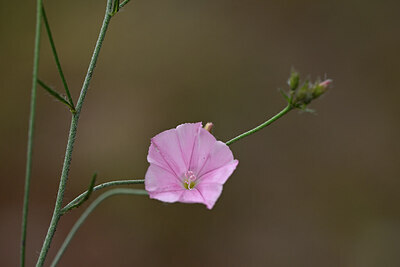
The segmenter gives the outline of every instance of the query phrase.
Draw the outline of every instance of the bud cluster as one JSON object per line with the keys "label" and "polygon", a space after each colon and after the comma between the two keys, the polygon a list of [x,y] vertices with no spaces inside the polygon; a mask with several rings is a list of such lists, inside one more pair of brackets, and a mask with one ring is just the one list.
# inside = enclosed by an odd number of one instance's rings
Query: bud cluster
{"label": "bud cluster", "polygon": [[300,76],[296,71],[292,71],[290,78],[288,80],[288,84],[290,88],[289,95],[284,95],[288,101],[290,105],[294,108],[306,109],[307,105],[313,100],[325,93],[332,82],[332,80],[328,79],[322,81],[318,80],[313,83],[307,80],[302,84],[304,85],[299,86],[300,82]]}

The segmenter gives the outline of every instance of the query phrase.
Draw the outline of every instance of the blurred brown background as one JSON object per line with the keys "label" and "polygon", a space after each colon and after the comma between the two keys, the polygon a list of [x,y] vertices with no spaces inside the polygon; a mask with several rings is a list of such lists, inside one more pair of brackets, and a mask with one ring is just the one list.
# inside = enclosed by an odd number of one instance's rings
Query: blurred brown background
{"label": "blurred brown background", "polygon": [[[311,106],[319,115],[291,113],[268,128],[231,146],[240,164],[225,186],[223,193],[213,210],[209,211],[202,205],[166,204],[143,197],[121,196],[110,199],[97,209],[78,232],[59,265],[62,266],[400,266],[400,188],[399,103],[400,37],[399,1],[300,1],[156,0],[152,1],[132,0],[111,22],[81,117],[65,201],[69,201],[86,188],[93,172],[99,172],[99,183],[112,179],[143,178],[147,167],[146,157],[150,138],[161,131],[185,122],[212,121],[215,125],[214,133],[218,139],[225,141],[265,120],[280,110],[285,104],[276,88],[285,88],[291,66],[313,78],[328,76],[334,80],[334,88]],[[17,266],[18,259],[32,65],[35,12],[35,1],[0,1],[0,137],[0,215],[0,266]],[[27,244],[28,267],[35,262],[51,217],[64,154],[70,117],[66,108],[38,87],[37,118]],[[54,37],[64,71],[76,101],[102,21],[106,1],[45,1]],[[43,30],[39,77],[62,92],[62,86]],[[62,218],[49,255],[50,260],[83,209],[79,208]]]}

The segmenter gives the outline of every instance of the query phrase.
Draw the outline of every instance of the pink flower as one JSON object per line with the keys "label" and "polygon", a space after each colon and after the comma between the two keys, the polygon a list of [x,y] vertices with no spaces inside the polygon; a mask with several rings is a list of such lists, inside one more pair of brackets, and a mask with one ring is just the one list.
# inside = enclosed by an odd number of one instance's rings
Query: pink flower
{"label": "pink flower", "polygon": [[235,169],[239,161],[234,160],[232,152],[225,143],[216,140],[212,134],[203,128],[201,122],[198,123],[188,123],[180,125],[175,129],[166,130],[152,138],[148,154],[147,159],[150,164],[145,176],[145,187],[151,198],[166,202],[202,203],[206,205],[208,209],[211,209],[222,192],[223,185]]}

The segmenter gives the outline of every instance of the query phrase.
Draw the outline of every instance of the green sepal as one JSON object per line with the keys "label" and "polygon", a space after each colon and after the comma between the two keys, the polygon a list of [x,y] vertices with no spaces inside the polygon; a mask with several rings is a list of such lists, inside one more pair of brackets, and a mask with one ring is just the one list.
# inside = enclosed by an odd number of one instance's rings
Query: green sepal
{"label": "green sepal", "polygon": [[287,102],[290,103],[290,99],[288,95],[281,89],[279,88],[278,90]]}

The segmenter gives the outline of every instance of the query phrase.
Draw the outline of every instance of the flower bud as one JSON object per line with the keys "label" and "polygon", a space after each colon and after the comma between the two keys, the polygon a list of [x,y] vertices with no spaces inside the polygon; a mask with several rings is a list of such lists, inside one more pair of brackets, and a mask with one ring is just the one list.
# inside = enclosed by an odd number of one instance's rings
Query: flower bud
{"label": "flower bud", "polygon": [[327,91],[327,89],[330,85],[332,82],[332,80],[328,79],[314,86],[312,94],[314,99],[318,97]]}
{"label": "flower bud", "polygon": [[292,71],[291,75],[288,81],[288,84],[290,88],[292,91],[296,90],[299,84],[299,73],[295,72],[297,71]]}
{"label": "flower bud", "polygon": [[298,104],[307,104],[311,101],[310,96],[310,84],[307,80],[300,89],[298,89],[296,93],[294,98],[294,102]]}
{"label": "flower bud", "polygon": [[205,124],[207,125],[203,126],[205,127],[203,128],[209,132],[211,132],[211,131],[213,127],[213,123],[211,122],[209,122]]}
{"label": "flower bud", "polygon": [[312,82],[306,80],[303,84],[299,86],[300,80],[300,76],[298,72],[292,70],[291,74],[288,80],[288,84],[290,88],[290,92],[286,93],[281,92],[284,97],[292,108],[298,108],[304,110],[310,110],[306,108],[312,101],[320,96],[325,93],[333,81],[329,79],[322,80],[324,81],[319,80]]}

